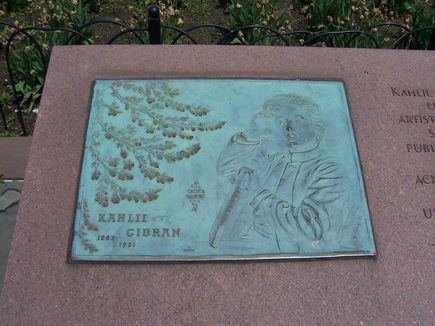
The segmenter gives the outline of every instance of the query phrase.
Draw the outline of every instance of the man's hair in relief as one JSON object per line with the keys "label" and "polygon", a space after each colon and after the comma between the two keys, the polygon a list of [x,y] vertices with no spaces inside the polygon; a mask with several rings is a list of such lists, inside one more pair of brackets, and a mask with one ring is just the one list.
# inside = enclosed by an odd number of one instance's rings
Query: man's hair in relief
{"label": "man's hair in relief", "polygon": [[280,94],[275,96],[271,99],[265,102],[263,106],[263,111],[268,115],[274,116],[279,113],[283,113],[283,110],[291,110],[294,108],[302,109],[308,111],[310,119],[313,125],[317,141],[319,143],[322,137],[323,137],[324,131],[323,121],[321,120],[319,112],[319,105],[312,100],[306,97],[291,93],[287,94]]}

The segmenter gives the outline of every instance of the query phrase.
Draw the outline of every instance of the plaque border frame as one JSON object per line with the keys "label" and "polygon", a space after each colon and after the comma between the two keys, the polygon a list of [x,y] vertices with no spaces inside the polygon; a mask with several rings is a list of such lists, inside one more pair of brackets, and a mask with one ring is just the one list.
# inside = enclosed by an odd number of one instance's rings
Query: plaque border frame
{"label": "plaque border frame", "polygon": [[[378,259],[378,248],[375,235],[370,206],[364,174],[363,167],[361,163],[360,152],[354,126],[354,121],[351,113],[347,86],[345,80],[336,78],[314,79],[303,78],[293,79],[266,77],[196,77],[189,76],[187,77],[180,76],[180,72],[171,77],[166,77],[162,78],[154,77],[133,78],[129,77],[121,78],[97,78],[92,80],[90,87],[90,93],[88,97],[87,113],[86,117],[80,163],[80,172],[77,177],[76,185],[74,209],[72,216],[68,242],[66,262],[70,264],[140,264],[173,263],[177,264],[182,263],[214,263],[259,262],[296,261],[329,260],[334,259]],[[369,215],[369,220],[371,228],[374,252],[359,252],[349,253],[343,252],[335,254],[328,253],[324,255],[312,254],[314,255],[279,254],[235,255],[218,255],[214,256],[204,255],[199,256],[165,255],[167,256],[159,255],[154,256],[146,255],[140,257],[153,257],[149,259],[135,259],[127,260],[120,258],[131,256],[138,257],[138,255],[123,255],[118,259],[77,259],[72,256],[72,246],[74,238],[81,175],[85,152],[85,148],[87,137],[95,85],[97,81],[110,81],[121,80],[130,81],[159,80],[196,80],[194,79],[209,80],[267,80],[272,81],[276,80],[291,81],[324,82],[338,82],[342,83],[352,131],[357,159],[361,174],[362,185]]]}

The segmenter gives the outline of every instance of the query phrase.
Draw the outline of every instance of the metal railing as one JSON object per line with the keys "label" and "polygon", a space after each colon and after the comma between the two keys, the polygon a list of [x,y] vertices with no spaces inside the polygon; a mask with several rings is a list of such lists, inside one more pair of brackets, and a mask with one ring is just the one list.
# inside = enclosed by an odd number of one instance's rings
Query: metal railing
{"label": "metal railing", "polygon": [[[28,135],[29,132],[24,119],[22,100],[23,95],[17,89],[18,75],[11,63],[11,58],[13,51],[18,51],[16,46],[18,39],[25,39],[35,47],[45,76],[47,71],[47,65],[50,53],[44,49],[39,39],[35,36],[35,32],[44,33],[65,33],[69,35],[62,44],[66,45],[75,44],[94,44],[93,40],[83,32],[97,25],[112,25],[122,30],[113,35],[104,43],[109,44],[125,43],[125,36],[128,43],[153,44],[163,44],[162,34],[169,34],[169,39],[166,35],[165,43],[174,44],[184,43],[195,44],[200,43],[195,34],[199,31],[216,30],[220,36],[215,38],[211,44],[220,44],[259,45],[264,44],[290,46],[296,45],[301,46],[354,47],[358,40],[362,40],[372,48],[383,48],[384,44],[380,42],[375,31],[381,28],[387,28],[396,30],[391,35],[394,39],[391,48],[396,49],[412,49],[435,50],[435,25],[412,30],[407,26],[393,22],[376,24],[369,27],[364,30],[344,30],[321,32],[315,32],[307,30],[296,30],[288,32],[281,32],[267,26],[257,25],[252,25],[235,28],[230,28],[225,26],[209,24],[198,25],[183,29],[177,27],[161,24],[158,6],[149,6],[147,27],[141,27],[131,28],[117,21],[107,20],[96,20],[75,29],[60,27],[32,26],[20,28],[12,24],[0,21],[0,26],[9,27],[12,31],[4,48],[5,60],[9,78],[9,83],[12,90],[14,110],[22,135]],[[0,100],[0,109],[1,125],[5,131],[9,130],[8,117],[3,104]],[[431,33],[429,42],[423,42],[420,38],[421,33]],[[335,41],[340,37],[341,42]],[[250,38],[245,36],[251,34]]]}

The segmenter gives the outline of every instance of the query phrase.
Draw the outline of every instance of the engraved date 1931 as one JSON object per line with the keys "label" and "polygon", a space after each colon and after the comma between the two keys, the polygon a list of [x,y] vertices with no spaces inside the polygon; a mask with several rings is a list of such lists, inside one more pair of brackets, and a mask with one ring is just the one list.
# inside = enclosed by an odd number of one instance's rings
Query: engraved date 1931
{"label": "engraved date 1931", "polygon": [[134,248],[135,246],[135,242],[133,241],[123,241],[119,242],[118,246],[121,248]]}

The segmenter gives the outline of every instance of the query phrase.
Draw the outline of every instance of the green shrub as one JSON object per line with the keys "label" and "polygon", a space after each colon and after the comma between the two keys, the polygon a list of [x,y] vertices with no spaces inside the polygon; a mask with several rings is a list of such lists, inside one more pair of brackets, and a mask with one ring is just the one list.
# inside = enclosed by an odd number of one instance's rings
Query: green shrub
{"label": "green shrub", "polygon": [[20,12],[24,11],[29,4],[29,1],[27,0],[12,0],[12,8],[11,8],[13,12]]}
{"label": "green shrub", "polygon": [[[78,37],[74,37],[68,42],[72,34],[68,32],[60,31],[45,31],[36,29],[27,31],[41,46],[43,57],[31,39],[23,33],[17,34],[10,49],[10,61],[12,70],[14,74],[15,87],[19,98],[19,103],[22,108],[24,113],[31,113],[39,104],[45,78],[44,65],[48,66],[48,59],[51,53],[52,47],[56,45],[63,45],[67,43],[74,44],[83,44],[87,42]],[[60,0],[55,3],[50,0],[44,0],[39,4],[32,4],[32,11],[38,13],[38,18],[35,25],[44,26],[55,28],[66,28],[77,29],[88,22],[88,14],[89,7],[83,4],[82,0]],[[90,37],[92,32],[88,29],[81,32],[84,36]],[[9,34],[15,29],[7,28],[6,30]],[[3,45],[7,41],[3,39]]]}
{"label": "green shrub", "polygon": [[88,7],[90,12],[97,13],[101,12],[102,0],[84,0],[84,2],[83,4]]}
{"label": "green shrub", "polygon": [[[353,0],[349,1],[337,0],[322,0],[320,1],[305,1],[306,4],[302,11],[306,18],[308,27],[314,31],[322,31],[357,30],[366,31],[372,33],[381,47],[390,47],[394,46],[394,40],[400,39],[405,33],[405,30],[390,25],[369,30],[371,26],[381,23],[387,23],[391,22],[404,24],[411,28],[416,28],[431,25],[434,23],[433,5],[428,1],[416,0],[418,1],[370,0]],[[374,47],[375,43],[367,37],[356,37],[354,35],[340,35],[333,37],[332,43],[336,46],[365,47]]]}
{"label": "green shrub", "polygon": [[[271,28],[280,32],[287,32],[292,30],[292,26],[296,21],[291,14],[293,9],[293,5],[282,6],[282,1],[276,0],[258,0],[254,1],[250,0],[230,0],[231,4],[226,8],[231,18],[230,27],[234,28],[252,25],[259,25]],[[266,45],[270,45],[283,44],[283,41],[277,37],[264,37],[267,35],[271,35],[271,32],[261,28],[256,29],[247,29],[238,34],[240,40],[249,44]]]}
{"label": "green shrub", "polygon": [[[406,1],[406,6],[401,7],[401,10],[403,10],[403,15],[405,23],[409,25],[413,29],[417,29],[426,27],[431,26],[435,26],[435,2],[426,1],[422,0],[413,1],[413,5]],[[432,33],[435,33],[435,29],[428,29],[415,34],[415,38],[408,38],[404,40],[405,42],[401,45],[406,48],[413,48],[417,46],[416,41],[420,43],[418,47],[421,48],[427,48],[429,44]]]}

